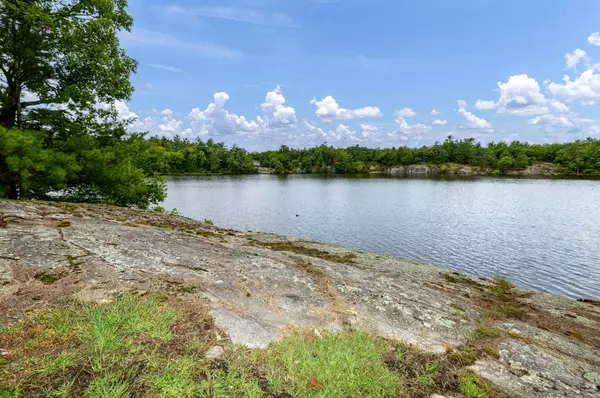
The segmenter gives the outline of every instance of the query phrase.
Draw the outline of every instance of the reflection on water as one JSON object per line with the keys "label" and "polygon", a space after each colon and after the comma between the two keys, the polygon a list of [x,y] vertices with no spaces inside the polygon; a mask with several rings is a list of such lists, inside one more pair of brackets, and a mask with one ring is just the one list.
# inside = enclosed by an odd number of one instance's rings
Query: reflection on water
{"label": "reflection on water", "polygon": [[553,180],[484,178],[455,180],[328,177],[318,176],[273,176],[261,175],[234,177],[173,177],[168,180],[169,195],[164,205],[167,209],[177,208],[183,215],[197,219],[209,218],[219,226],[242,230],[253,230],[313,239],[406,258],[483,276],[508,275],[518,285],[571,297],[600,298],[600,181],[586,180]]}

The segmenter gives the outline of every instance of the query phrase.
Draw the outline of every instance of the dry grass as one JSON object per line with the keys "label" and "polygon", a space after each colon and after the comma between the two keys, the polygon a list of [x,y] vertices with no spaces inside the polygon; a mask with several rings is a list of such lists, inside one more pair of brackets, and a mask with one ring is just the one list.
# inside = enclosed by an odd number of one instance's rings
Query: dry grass
{"label": "dry grass", "polygon": [[[524,300],[532,295],[532,292],[519,292],[509,280],[502,278],[494,278],[491,283],[482,284],[465,277],[443,274],[444,280],[457,284],[467,285],[475,289],[475,293],[472,298],[473,303],[482,310],[484,317],[491,321],[497,321],[515,319],[526,322],[540,329],[561,335],[566,338],[585,343],[594,347],[600,348],[600,337],[595,329],[580,322],[570,316],[563,316],[545,311]],[[575,314],[600,323],[600,316],[594,312],[581,309],[574,309]],[[583,299],[579,301],[588,303]]]}
{"label": "dry grass", "polygon": [[353,263],[356,255],[352,253],[341,255],[334,254],[316,249],[298,245],[289,241],[282,242],[266,243],[261,243],[261,245],[268,247],[273,250],[280,251],[291,252],[321,259],[336,263]]}
{"label": "dry grass", "polygon": [[310,275],[316,285],[321,293],[327,300],[331,308],[331,311],[338,316],[346,313],[347,305],[331,282],[327,274],[320,268],[311,263],[300,258],[295,258],[295,267],[304,272]]}

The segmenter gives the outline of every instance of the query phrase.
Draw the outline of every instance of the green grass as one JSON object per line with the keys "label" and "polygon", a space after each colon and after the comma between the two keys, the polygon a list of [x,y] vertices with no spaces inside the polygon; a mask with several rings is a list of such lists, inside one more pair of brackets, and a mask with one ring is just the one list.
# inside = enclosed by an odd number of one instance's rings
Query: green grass
{"label": "green grass", "polygon": [[[377,337],[367,332],[346,330],[337,333],[300,330],[289,331],[286,337],[263,350],[245,348],[217,340],[217,331],[208,315],[200,313],[209,307],[185,306],[186,301],[174,301],[156,296],[136,296],[125,293],[110,304],[96,305],[73,304],[32,314],[21,321],[0,330],[0,341],[6,342],[10,352],[9,361],[0,367],[0,398],[25,396],[113,398],[126,397],[369,397],[404,397],[427,398],[433,393],[478,398],[502,398],[507,397],[464,369],[474,361],[469,347],[440,356],[426,353],[406,344]],[[212,363],[204,355],[208,348],[218,343],[225,347],[225,357]],[[494,330],[476,330],[484,340],[495,335]]]}
{"label": "green grass", "polygon": [[[109,305],[73,305],[33,315],[24,321],[9,328],[1,336],[14,344],[14,360],[5,367],[9,376],[5,378],[0,373],[0,386],[8,384],[15,390],[39,391],[41,395],[56,396],[72,396],[76,394],[92,397],[127,397],[130,383],[137,377],[128,373],[136,370],[143,353],[159,341],[167,342],[173,339],[171,327],[181,316],[176,310],[165,305],[157,298],[140,298],[126,293]],[[91,381],[83,380],[92,377]]]}
{"label": "green grass", "polygon": [[385,345],[374,340],[370,335],[360,332],[326,333],[320,338],[306,334],[297,333],[280,342],[276,343],[268,350],[269,364],[268,378],[275,390],[298,396],[330,397],[335,396],[355,397],[370,396],[394,396],[399,386],[399,378],[386,365],[383,358],[386,349]]}
{"label": "green grass", "polygon": [[487,398],[490,391],[490,387],[486,383],[481,381],[478,376],[473,374],[469,374],[464,376],[461,384],[461,390],[467,398]]}
{"label": "green grass", "polygon": [[207,379],[201,382],[196,396],[204,398],[215,397],[223,398],[228,397],[240,397],[255,398],[262,397],[266,395],[256,381],[243,375],[238,374],[231,372],[226,372],[223,370],[218,370],[210,375]]}

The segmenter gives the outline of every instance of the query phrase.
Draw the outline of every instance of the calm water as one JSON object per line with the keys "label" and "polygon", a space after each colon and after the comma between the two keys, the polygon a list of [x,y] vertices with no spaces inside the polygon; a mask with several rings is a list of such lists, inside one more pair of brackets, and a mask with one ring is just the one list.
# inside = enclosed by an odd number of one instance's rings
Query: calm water
{"label": "calm water", "polygon": [[453,180],[293,176],[283,177],[262,175],[237,177],[173,177],[168,180],[169,194],[164,206],[168,209],[176,208],[185,216],[197,219],[209,218],[219,226],[242,230],[261,231],[313,239],[433,264],[482,276],[505,275],[521,286],[571,297],[600,298],[600,180],[469,179]]}

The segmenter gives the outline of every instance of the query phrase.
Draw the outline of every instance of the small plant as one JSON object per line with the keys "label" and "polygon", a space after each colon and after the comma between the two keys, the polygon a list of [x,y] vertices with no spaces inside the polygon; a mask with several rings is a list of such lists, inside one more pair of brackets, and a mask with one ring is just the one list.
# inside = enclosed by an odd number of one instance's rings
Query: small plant
{"label": "small plant", "polygon": [[502,331],[496,328],[490,327],[484,325],[480,325],[473,333],[473,334],[472,338],[477,340],[484,339],[494,339],[498,338],[502,336]]}
{"label": "small plant", "polygon": [[213,226],[211,225],[214,225],[214,222],[213,221],[209,219],[205,219],[204,222],[205,224]]}
{"label": "small plant", "polygon": [[166,209],[164,207],[158,206],[156,206],[151,209],[153,212],[160,213],[166,213]]}
{"label": "small plant", "polygon": [[469,398],[487,398],[487,393],[490,389],[488,385],[480,380],[478,376],[474,374],[467,374],[463,379],[461,383],[461,391]]}
{"label": "small plant", "polygon": [[176,216],[180,215],[180,213],[177,208],[173,208],[170,212],[170,215],[175,216]]}
{"label": "small plant", "polygon": [[417,381],[428,386],[433,386],[435,383],[435,376],[437,372],[437,370],[440,364],[439,362],[435,362],[435,363],[429,366],[419,375],[416,378]]}

